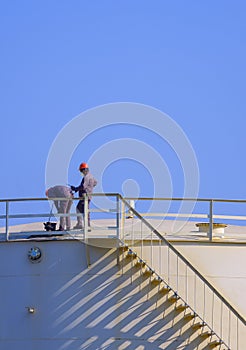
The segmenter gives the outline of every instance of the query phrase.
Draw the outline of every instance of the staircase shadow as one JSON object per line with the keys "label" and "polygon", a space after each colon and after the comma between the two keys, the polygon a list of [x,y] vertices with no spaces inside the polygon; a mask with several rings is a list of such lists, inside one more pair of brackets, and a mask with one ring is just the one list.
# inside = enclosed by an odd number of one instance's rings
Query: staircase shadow
{"label": "staircase shadow", "polygon": [[[135,266],[134,258],[124,258],[124,253],[120,254],[120,265],[116,265],[118,251],[114,249],[101,256],[100,261],[95,259],[91,266],[73,279],[57,294],[57,307],[53,315],[57,329],[57,336],[67,338],[73,334],[78,334],[78,338],[71,340],[71,349],[113,349],[133,349],[140,347],[146,349],[165,349],[172,350],[180,348],[194,350],[205,340],[198,335],[194,337],[195,332],[191,326],[191,320],[183,318],[184,311],[174,309],[176,305],[168,300],[170,294],[160,292],[160,285],[151,283],[151,277],[144,274],[141,266]],[[188,345],[191,335],[194,339]]]}

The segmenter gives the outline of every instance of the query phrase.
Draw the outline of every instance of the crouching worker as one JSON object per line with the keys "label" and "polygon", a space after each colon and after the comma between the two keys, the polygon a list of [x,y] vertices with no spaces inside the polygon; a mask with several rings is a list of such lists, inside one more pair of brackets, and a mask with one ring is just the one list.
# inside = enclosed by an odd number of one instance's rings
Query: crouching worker
{"label": "crouching worker", "polygon": [[[81,163],[79,167],[79,171],[80,171],[83,178],[80,185],[78,187],[72,186],[71,185],[71,190],[75,192],[79,192],[79,197],[83,197],[84,193],[88,195],[88,209],[90,204],[91,198],[90,194],[92,194],[93,190],[97,183],[97,181],[89,171],[89,168],[87,163]],[[84,208],[85,202],[83,198],[81,201],[80,199],[76,208],[76,212],[82,214],[77,216],[77,223],[75,227],[74,225],[74,229],[81,229],[83,228],[82,217],[82,215],[84,219]],[[88,211],[88,226],[90,230],[90,214],[89,209]]]}
{"label": "crouching worker", "polygon": [[[47,189],[45,193],[47,197],[51,199],[54,198],[64,198],[64,200],[54,200],[54,204],[59,214],[69,214],[73,201],[73,194],[70,188],[70,187],[59,185]],[[60,216],[60,222],[59,231],[62,231],[71,229],[71,221],[70,216]]]}

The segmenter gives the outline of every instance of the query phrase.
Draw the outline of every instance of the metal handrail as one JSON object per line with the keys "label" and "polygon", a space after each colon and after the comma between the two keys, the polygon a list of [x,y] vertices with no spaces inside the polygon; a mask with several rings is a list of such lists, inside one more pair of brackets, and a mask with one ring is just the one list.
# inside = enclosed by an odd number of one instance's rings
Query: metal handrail
{"label": "metal handrail", "polygon": [[[0,199],[0,203],[3,202],[14,202],[33,201],[41,201],[58,200],[63,200],[68,198],[60,197],[55,198],[39,197],[24,197],[22,198],[14,198]],[[100,196],[117,197],[118,195],[118,193],[93,193],[92,195],[93,197]],[[72,199],[76,200],[80,200],[85,198],[83,197],[75,197]]]}
{"label": "metal handrail", "polygon": [[[146,201],[150,200],[157,201],[185,201],[208,202],[210,205],[208,214],[178,213],[142,213],[138,211],[142,216],[169,217],[183,217],[188,219],[193,218],[202,218],[209,219],[209,229],[208,236],[210,241],[212,241],[213,235],[213,220],[215,219],[222,218],[226,220],[246,220],[246,216],[232,215],[217,215],[213,214],[213,202],[236,203],[246,203],[246,200],[240,199],[220,199],[216,198],[212,199],[204,198],[181,198],[169,197],[124,197],[125,201],[136,201],[134,200],[142,201]],[[0,219],[6,219],[6,231],[8,232],[9,223],[9,219],[19,218],[38,217],[49,217],[49,214],[9,214],[9,204],[12,202],[18,202],[41,201],[62,200],[65,198],[49,198],[43,197],[35,198],[18,198],[0,199],[0,203],[6,203],[6,215],[0,215]],[[95,197],[103,196],[108,197],[114,197],[118,198],[119,193],[94,193],[90,196]],[[89,208],[90,212],[112,212],[110,213],[117,212],[117,205],[116,208],[107,210],[101,209]],[[78,201],[85,198],[83,197],[74,197],[73,200]],[[70,213],[70,217],[77,216],[77,215],[73,213]],[[59,214],[52,214],[51,216],[59,217]]]}
{"label": "metal handrail", "polygon": [[[56,201],[69,200],[65,197],[56,197],[52,198],[42,197],[27,197],[25,198],[14,198],[0,199],[0,203],[5,203],[5,215],[0,215],[0,219],[5,219],[5,229],[6,240],[9,241],[9,219],[31,218],[52,217],[66,217],[68,216],[73,217],[77,217],[79,213],[72,213],[66,214],[54,213],[56,214],[50,213],[28,214],[9,214],[9,207],[10,203],[36,201],[36,202],[40,201],[44,202],[45,201]],[[118,198],[118,193],[93,193],[93,197],[100,197],[104,196],[107,197],[113,197]],[[90,211],[99,212],[103,212],[107,213],[108,212],[113,213],[118,211],[118,207],[113,209],[103,209],[105,210],[90,209]],[[72,198],[73,201],[77,201],[81,200],[88,199],[87,193],[80,197],[76,197]]]}
{"label": "metal handrail", "polygon": [[204,202],[211,202],[209,201],[218,202],[229,202],[246,203],[246,200],[238,199],[228,199],[210,198],[191,198],[173,197],[124,197],[125,200],[160,200],[179,201],[185,201]]}
{"label": "metal handrail", "polygon": [[246,319],[234,308],[233,307],[220,293],[201,273],[181,254],[169,241],[162,236],[160,232],[156,229],[143,217],[133,208],[130,205],[121,195],[119,195],[123,203],[133,212],[135,216],[139,218],[151,231],[152,232],[157,235],[160,240],[164,241],[167,246],[189,267],[216,295],[235,315],[241,321],[242,321],[245,326],[246,324]]}
{"label": "metal handrail", "polygon": [[[150,200],[155,201],[184,201],[201,202],[205,202],[209,203],[209,213],[204,216],[205,214],[198,215],[202,218],[208,218],[209,220],[208,237],[211,242],[213,238],[213,228],[214,220],[215,218],[219,218],[235,220],[246,220],[246,216],[226,216],[214,215],[213,212],[213,207],[215,202],[218,203],[246,203],[246,200],[240,199],[222,199],[214,198],[210,199],[206,198],[176,198],[168,197],[170,198],[155,197],[157,198],[151,197],[143,197],[139,198],[135,197],[125,197],[125,200],[132,201],[137,201],[135,200],[144,201]],[[176,214],[175,217],[184,217],[189,218],[193,217],[195,216],[193,214],[180,214]],[[148,214],[149,217],[152,214]],[[170,214],[166,215],[170,217]],[[197,214],[195,217],[199,217]],[[165,216],[164,212],[162,215]]]}
{"label": "metal handrail", "polygon": [[[189,218],[204,218],[209,219],[209,214],[196,214],[184,213],[180,214],[174,213],[150,213],[144,213],[140,212],[140,214],[144,217],[170,217]],[[219,215],[213,214],[213,218],[219,219],[230,220],[242,220],[242,221],[246,220],[246,215],[223,215]]]}

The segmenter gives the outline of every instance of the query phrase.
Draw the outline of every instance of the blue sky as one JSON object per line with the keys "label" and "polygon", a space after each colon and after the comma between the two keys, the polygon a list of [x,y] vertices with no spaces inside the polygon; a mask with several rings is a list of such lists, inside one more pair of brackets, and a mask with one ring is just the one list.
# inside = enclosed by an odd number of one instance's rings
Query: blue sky
{"label": "blue sky", "polygon": [[[196,155],[200,172],[200,184],[199,197],[214,198],[242,199],[246,197],[245,181],[246,175],[246,166],[244,161],[246,112],[245,95],[246,67],[246,26],[245,17],[246,5],[244,1],[210,0],[134,1],[130,0],[118,1],[66,1],[60,0],[26,1],[3,0],[0,5],[1,65],[0,91],[1,95],[1,174],[0,198],[31,197],[43,197],[45,188],[45,167],[50,148],[58,133],[75,117],[87,110],[102,105],[119,102],[131,102],[151,106],[169,115],[182,129],[190,141]],[[173,183],[173,196],[183,196],[183,177],[177,159],[170,149],[149,132],[140,132],[131,128],[115,126],[113,130],[107,127],[97,130],[78,147],[71,160],[68,173],[68,183],[78,184],[81,179],[77,170],[78,164],[89,159],[92,153],[115,137],[119,138],[134,137],[156,148],[167,163]],[[101,179],[104,191],[122,193],[122,184],[128,179],[133,179],[140,187],[140,195],[152,195],[148,188],[152,187],[151,169],[143,170],[137,161],[119,159],[108,166]],[[96,172],[94,163],[91,171]]]}

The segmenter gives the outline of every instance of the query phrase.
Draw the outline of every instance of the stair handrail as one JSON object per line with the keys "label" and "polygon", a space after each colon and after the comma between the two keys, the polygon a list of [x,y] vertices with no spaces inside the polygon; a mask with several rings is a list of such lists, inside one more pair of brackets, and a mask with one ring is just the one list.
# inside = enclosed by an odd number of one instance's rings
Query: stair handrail
{"label": "stair handrail", "polygon": [[[142,258],[130,248],[128,246],[128,251],[130,251],[135,257],[139,259],[139,261],[143,262],[144,264],[148,269],[150,271],[156,275],[158,279],[159,280],[163,282],[165,284],[169,291],[172,291],[174,296],[178,296],[180,301],[181,300],[184,304],[185,305],[187,305],[191,311],[192,311],[194,316],[199,319],[203,324],[205,326],[211,331],[213,335],[218,337],[222,343],[229,349],[229,347],[221,338],[218,334],[214,332],[214,331],[210,325],[206,323],[200,315],[196,313],[196,311],[189,305],[188,304],[185,299],[178,294],[170,285],[171,284],[167,283],[165,279],[157,273],[153,269],[150,265],[145,262],[147,261],[142,260]],[[123,245],[124,247],[124,243],[121,241],[120,241]]]}
{"label": "stair handrail", "polygon": [[246,320],[221,294],[196,268],[170,243],[159,231],[155,228],[140,214],[132,207],[130,205],[125,198],[123,198],[119,193],[119,197],[124,204],[131,210],[133,214],[141,220],[152,232],[158,236],[160,240],[164,241],[167,246],[189,267],[206,285],[207,287],[211,289],[214,294],[226,305],[243,324],[246,325]]}

